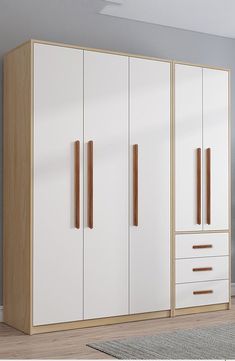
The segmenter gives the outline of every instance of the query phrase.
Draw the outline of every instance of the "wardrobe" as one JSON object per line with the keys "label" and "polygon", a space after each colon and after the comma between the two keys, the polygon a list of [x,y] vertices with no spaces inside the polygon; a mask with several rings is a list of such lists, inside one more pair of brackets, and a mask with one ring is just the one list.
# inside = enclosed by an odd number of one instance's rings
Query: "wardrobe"
{"label": "wardrobe", "polygon": [[32,40],[9,52],[4,58],[4,322],[28,334],[164,317],[190,313],[229,309],[230,305],[230,141],[229,116],[229,70],[212,68],[95,49],[87,49],[75,46]]}

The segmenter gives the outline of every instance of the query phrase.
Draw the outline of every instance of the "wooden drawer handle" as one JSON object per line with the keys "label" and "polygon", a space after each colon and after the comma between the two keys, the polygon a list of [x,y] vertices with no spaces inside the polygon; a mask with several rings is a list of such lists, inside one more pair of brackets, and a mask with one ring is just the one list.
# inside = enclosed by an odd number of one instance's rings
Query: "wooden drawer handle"
{"label": "wooden drawer handle", "polygon": [[200,225],[201,225],[201,148],[197,148],[197,186],[196,184],[197,190],[197,224]]}
{"label": "wooden drawer handle", "polygon": [[200,268],[194,268],[192,269],[194,273],[195,272],[207,271],[211,271],[214,269],[211,267],[202,267]]}
{"label": "wooden drawer handle", "polygon": [[88,201],[87,211],[88,223],[88,227],[91,229],[93,229],[93,141],[89,141],[88,143],[87,156],[88,157],[87,162],[87,181],[88,185],[87,189],[88,195],[87,193]]}
{"label": "wooden drawer handle", "polygon": [[80,227],[80,141],[78,140],[76,141],[75,142],[75,147],[74,152],[75,150],[75,183],[75,228],[79,229]]}
{"label": "wooden drawer handle", "polygon": [[199,295],[208,294],[212,294],[213,292],[213,290],[203,290],[199,291],[193,291],[193,295]]}
{"label": "wooden drawer handle", "polygon": [[213,248],[213,245],[209,244],[205,245],[193,245],[192,248],[195,249],[200,249]]}
{"label": "wooden drawer handle", "polygon": [[133,147],[133,224],[134,226],[138,226],[138,144],[134,144]]}

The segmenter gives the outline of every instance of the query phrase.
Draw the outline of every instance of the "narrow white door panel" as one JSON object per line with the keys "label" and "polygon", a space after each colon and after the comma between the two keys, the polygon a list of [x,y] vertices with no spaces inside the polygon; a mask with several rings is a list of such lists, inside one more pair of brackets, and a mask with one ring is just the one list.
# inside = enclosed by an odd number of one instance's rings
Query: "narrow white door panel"
{"label": "narrow white door panel", "polygon": [[[162,62],[130,58],[130,168],[131,172],[130,191],[130,220],[131,224],[130,239],[130,313],[139,313],[170,309],[170,64]],[[138,226],[133,225],[133,144],[138,144],[138,219]]]}
{"label": "narrow white door panel", "polygon": [[[177,231],[181,231],[202,230],[202,223],[197,225],[197,148],[200,148],[202,153],[202,68],[176,64],[175,69],[175,226]],[[202,195],[201,200],[202,203]]]}
{"label": "narrow white door panel", "polygon": [[[204,191],[205,200],[207,200],[207,176],[207,163],[206,152],[209,147],[211,154],[211,164],[210,168],[211,176],[210,189],[211,197],[211,204],[204,202],[204,229],[208,230],[209,229],[217,230],[222,229],[228,229],[229,225],[229,201],[228,182],[229,172],[228,141],[229,137],[228,132],[228,72],[224,71],[209,69],[203,69],[203,138],[204,150],[203,154],[204,160],[204,177],[203,181],[205,192]],[[211,221],[208,225],[207,212],[210,206],[210,215]]]}
{"label": "narrow white door panel", "polygon": [[128,59],[121,56],[84,51],[84,109],[85,139],[85,169],[87,169],[87,141],[93,141],[93,229],[88,228],[87,209],[87,175],[85,172],[85,209],[84,214],[85,218],[84,243],[84,315],[85,319],[120,315],[128,313]]}
{"label": "narrow white door panel", "polygon": [[[33,237],[33,325],[38,325],[79,320],[83,317],[82,291],[83,287],[83,229],[75,229],[74,190],[75,186],[74,161],[74,142],[79,139],[81,143],[80,167],[81,175],[80,196],[81,194],[80,206],[82,210],[82,173],[83,115],[83,51],[62,47],[36,44],[34,50],[34,184],[33,212],[34,216]],[[83,223],[81,212],[80,224]]]}

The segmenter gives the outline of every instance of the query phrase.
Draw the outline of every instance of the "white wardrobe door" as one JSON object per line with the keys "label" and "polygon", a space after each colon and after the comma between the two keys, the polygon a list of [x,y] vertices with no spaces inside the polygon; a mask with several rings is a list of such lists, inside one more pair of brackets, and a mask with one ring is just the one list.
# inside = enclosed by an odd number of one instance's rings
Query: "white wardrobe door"
{"label": "white wardrobe door", "polygon": [[229,228],[229,197],[228,184],[229,168],[228,145],[228,141],[229,137],[228,132],[228,72],[224,71],[209,69],[203,69],[203,118],[204,168],[204,178],[205,200],[207,197],[207,169],[207,157],[206,153],[208,148],[210,148],[211,160],[210,170],[211,174],[210,190],[211,196],[210,214],[211,221],[208,225],[207,212],[209,209],[209,203],[205,202],[204,207],[204,229],[220,230]]}
{"label": "white wardrobe door", "polygon": [[84,214],[85,218],[84,241],[84,315],[85,319],[120,315],[128,313],[128,59],[121,56],[84,51],[84,91],[85,169],[87,169],[87,143],[93,140],[93,228],[88,228],[87,209],[87,174],[85,174],[85,209]]}
{"label": "white wardrobe door", "polygon": [[[81,143],[80,169],[81,173],[81,182],[80,189],[82,190],[82,154],[83,130],[83,51],[62,47],[36,44],[34,50],[34,178],[33,211],[34,215],[33,224],[33,325],[38,325],[79,320],[83,318],[83,304],[82,300],[83,278],[83,230],[75,228],[74,193],[75,184],[74,163],[74,142],[79,139]],[[80,203],[82,209],[82,192]],[[80,221],[83,222],[81,213]]]}
{"label": "white wardrobe door", "polygon": [[[170,309],[170,64],[162,62],[130,58],[130,155],[131,180],[130,185],[130,220],[131,224],[130,237],[130,313],[139,313]],[[133,225],[133,144],[138,144],[138,226]]]}
{"label": "white wardrobe door", "polygon": [[[202,68],[184,65],[176,64],[175,69],[175,227],[177,231],[183,231],[202,230],[202,218],[201,224],[197,224],[197,148],[200,148],[202,153]],[[202,193],[200,198],[202,203]]]}

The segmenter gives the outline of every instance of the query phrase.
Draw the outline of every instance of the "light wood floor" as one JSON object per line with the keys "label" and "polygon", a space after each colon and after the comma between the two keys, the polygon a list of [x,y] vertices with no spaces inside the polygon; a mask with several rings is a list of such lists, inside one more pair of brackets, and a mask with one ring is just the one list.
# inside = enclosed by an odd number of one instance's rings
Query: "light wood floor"
{"label": "light wood floor", "polygon": [[156,334],[160,332],[214,325],[235,321],[235,297],[232,302],[232,309],[228,311],[213,312],[186,316],[181,316],[173,318],[135,322],[109,326],[104,326],[71,331],[57,332],[45,334],[30,336],[25,335],[1,323],[0,324],[0,359],[14,358],[25,359],[78,359],[110,359],[111,357],[98,351],[91,349],[85,345],[93,341],[106,340],[136,336]]}

